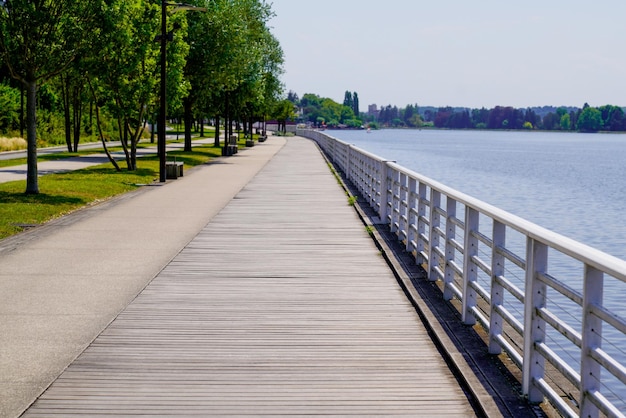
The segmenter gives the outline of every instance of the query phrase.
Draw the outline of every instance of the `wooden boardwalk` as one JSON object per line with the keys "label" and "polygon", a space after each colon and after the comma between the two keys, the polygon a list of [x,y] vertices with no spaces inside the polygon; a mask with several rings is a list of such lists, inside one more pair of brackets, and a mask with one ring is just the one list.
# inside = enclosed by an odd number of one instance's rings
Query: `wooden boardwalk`
{"label": "wooden boardwalk", "polygon": [[246,186],[150,284],[25,413],[24,417],[51,416],[280,416],[474,416],[475,413],[371,239],[313,143],[294,137],[250,184]]}

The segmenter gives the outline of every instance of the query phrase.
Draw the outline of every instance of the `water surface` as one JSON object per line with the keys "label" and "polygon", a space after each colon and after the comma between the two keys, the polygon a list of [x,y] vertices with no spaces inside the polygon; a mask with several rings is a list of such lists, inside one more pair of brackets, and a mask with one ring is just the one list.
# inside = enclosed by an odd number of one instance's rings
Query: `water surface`
{"label": "water surface", "polygon": [[626,190],[626,134],[591,134],[493,131],[393,130],[379,130],[369,134],[364,131],[326,131],[331,135],[380,156],[397,161],[400,165],[550,229],[626,260],[626,223],[624,214]]}

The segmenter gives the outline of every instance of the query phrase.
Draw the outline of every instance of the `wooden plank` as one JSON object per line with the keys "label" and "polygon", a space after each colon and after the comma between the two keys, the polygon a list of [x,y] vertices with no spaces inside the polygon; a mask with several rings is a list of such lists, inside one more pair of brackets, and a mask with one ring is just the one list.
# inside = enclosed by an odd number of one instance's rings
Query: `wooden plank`
{"label": "wooden plank", "polygon": [[295,137],[235,199],[217,215],[56,381],[23,416],[28,417],[45,416],[152,415],[247,416],[310,415],[407,416],[424,415],[471,416],[475,413],[412,308],[313,144]]}

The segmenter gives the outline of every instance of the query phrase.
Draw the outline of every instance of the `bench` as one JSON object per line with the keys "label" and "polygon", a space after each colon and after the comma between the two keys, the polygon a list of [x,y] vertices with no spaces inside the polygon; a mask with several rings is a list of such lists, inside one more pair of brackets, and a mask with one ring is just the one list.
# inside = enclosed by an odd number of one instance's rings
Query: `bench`
{"label": "bench", "polygon": [[171,161],[166,161],[166,178],[169,179],[176,179],[179,177],[183,177],[183,162]]}
{"label": "bench", "polygon": [[222,149],[222,156],[231,156],[237,153],[238,151],[238,146],[236,145],[225,145]]}

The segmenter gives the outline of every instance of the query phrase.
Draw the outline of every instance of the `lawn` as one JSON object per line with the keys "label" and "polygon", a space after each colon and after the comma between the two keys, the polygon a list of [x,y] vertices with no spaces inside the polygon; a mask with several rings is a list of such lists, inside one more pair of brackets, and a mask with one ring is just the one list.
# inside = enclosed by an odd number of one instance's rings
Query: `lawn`
{"label": "lawn", "polygon": [[[115,171],[114,167],[109,163],[67,173],[46,175],[39,178],[39,195],[25,195],[26,180],[0,183],[0,239],[16,234],[33,225],[39,225],[83,207],[97,203],[157,181],[158,181],[159,159],[155,156],[138,159],[138,170],[131,172],[124,169],[120,172]],[[221,148],[211,145],[195,145],[192,152],[176,151],[168,151],[168,157],[184,162],[186,167],[192,167],[206,162],[221,155]],[[92,150],[83,153],[91,153],[98,152]],[[119,166],[125,167],[123,160]]]}

